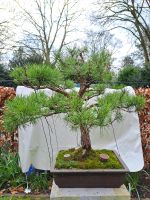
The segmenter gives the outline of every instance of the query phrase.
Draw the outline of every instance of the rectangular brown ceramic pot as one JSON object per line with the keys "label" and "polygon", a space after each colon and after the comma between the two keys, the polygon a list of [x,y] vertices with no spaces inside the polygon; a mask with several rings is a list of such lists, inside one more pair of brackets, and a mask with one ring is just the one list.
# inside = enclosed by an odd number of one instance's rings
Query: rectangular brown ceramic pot
{"label": "rectangular brown ceramic pot", "polygon": [[51,171],[53,174],[54,180],[57,185],[61,188],[119,188],[123,183],[124,185],[124,179],[127,172],[129,172],[128,168],[127,167],[118,154],[115,152],[119,160],[123,167],[123,169],[90,169],[86,170],[74,169],[55,169]]}

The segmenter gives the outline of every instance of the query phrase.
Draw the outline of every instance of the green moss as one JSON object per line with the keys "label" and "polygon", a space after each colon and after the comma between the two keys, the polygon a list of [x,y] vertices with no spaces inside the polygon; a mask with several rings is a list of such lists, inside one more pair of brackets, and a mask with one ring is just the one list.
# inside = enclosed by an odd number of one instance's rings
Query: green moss
{"label": "green moss", "polygon": [[[82,148],[77,149],[79,150],[73,149],[65,150],[61,150],[58,154],[56,160],[55,168],[60,169],[122,169],[123,167],[116,156],[113,151],[109,150],[91,150],[85,158],[82,158]],[[105,154],[109,155],[109,160],[106,162],[101,162],[98,155],[102,153],[106,153]],[[65,154],[70,154],[70,156],[69,160],[65,160],[64,157]]]}

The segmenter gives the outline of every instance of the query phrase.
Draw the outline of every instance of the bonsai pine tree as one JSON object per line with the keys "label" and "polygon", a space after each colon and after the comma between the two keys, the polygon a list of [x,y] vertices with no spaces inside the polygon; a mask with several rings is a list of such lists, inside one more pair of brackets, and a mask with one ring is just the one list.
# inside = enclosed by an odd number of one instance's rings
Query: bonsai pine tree
{"label": "bonsai pine tree", "polygon": [[[81,146],[85,155],[89,151],[91,150],[90,132],[90,128],[94,126],[106,126],[112,123],[116,120],[121,120],[122,118],[121,110],[135,109],[137,112],[144,104],[144,99],[140,96],[131,96],[126,92],[124,90],[102,95],[106,87],[108,87],[112,77],[109,67],[111,63],[111,57],[108,52],[104,51],[89,55],[87,49],[79,49],[75,48],[70,50],[65,56],[61,55],[58,56],[58,62],[56,66],[52,66],[43,64],[37,65],[38,64],[16,68],[11,75],[17,83],[31,88],[36,92],[27,97],[21,96],[17,96],[12,100],[7,102],[4,118],[4,123],[5,127],[8,131],[12,131],[18,127],[24,125],[28,122],[35,123],[37,119],[43,116],[45,117],[61,113],[65,113],[65,118],[72,126],[80,129],[81,133]],[[55,92],[50,98],[43,92],[39,91],[39,89],[45,89],[45,87]],[[92,98],[98,96],[97,101],[92,102],[91,104]],[[79,89],[75,89],[75,83],[79,83]]]}

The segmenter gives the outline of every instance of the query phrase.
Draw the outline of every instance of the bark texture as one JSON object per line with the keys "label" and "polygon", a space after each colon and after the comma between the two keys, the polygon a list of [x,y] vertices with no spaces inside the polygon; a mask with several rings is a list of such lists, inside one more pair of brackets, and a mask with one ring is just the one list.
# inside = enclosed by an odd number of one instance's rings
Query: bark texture
{"label": "bark texture", "polygon": [[82,148],[86,150],[87,151],[89,151],[91,148],[91,142],[88,128],[85,126],[81,125],[80,127],[81,135],[81,144]]}

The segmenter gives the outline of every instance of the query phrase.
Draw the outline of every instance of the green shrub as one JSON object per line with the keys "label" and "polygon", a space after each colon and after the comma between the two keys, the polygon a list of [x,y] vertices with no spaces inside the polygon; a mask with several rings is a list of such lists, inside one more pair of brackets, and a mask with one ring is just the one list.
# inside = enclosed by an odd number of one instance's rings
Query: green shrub
{"label": "green shrub", "polygon": [[[0,148],[0,157],[1,155],[0,164],[0,190],[5,189],[14,188],[22,186],[22,187],[26,188],[27,184],[26,178],[24,173],[22,173],[21,169],[19,166],[19,157],[17,153],[12,153],[5,150],[3,149],[5,148]],[[30,187],[32,191],[43,191],[48,190],[48,188],[51,183],[51,177],[48,175],[44,173],[40,173],[33,173],[28,177],[29,187]]]}
{"label": "green shrub", "polygon": [[131,86],[136,88],[142,86],[141,83],[142,78],[141,75],[141,68],[139,68],[134,66],[128,65],[130,66],[127,66],[120,70],[120,71],[118,75],[118,81],[119,83],[127,86]]}
{"label": "green shrub", "polygon": [[25,175],[22,173],[20,168],[18,164],[18,155],[15,153],[11,153],[6,151],[2,148],[1,147],[0,153],[1,157],[0,162],[0,189],[5,188],[13,187],[17,187],[19,185],[25,185]]}

